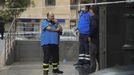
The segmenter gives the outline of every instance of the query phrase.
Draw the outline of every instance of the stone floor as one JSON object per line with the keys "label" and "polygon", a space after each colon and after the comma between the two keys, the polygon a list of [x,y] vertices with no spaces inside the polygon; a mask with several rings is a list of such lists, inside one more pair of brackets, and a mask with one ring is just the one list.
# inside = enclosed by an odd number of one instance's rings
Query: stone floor
{"label": "stone floor", "polygon": [[[19,62],[15,63],[13,65],[9,66],[7,66],[1,69],[0,71],[0,75],[43,75],[42,68],[42,63],[38,62]],[[67,63],[61,64],[60,69],[61,70],[62,70],[65,72],[61,75],[79,75],[77,71],[76,69],[75,71],[75,67],[74,67],[72,62]],[[50,70],[49,75],[56,75],[51,72],[51,67],[50,65]]]}

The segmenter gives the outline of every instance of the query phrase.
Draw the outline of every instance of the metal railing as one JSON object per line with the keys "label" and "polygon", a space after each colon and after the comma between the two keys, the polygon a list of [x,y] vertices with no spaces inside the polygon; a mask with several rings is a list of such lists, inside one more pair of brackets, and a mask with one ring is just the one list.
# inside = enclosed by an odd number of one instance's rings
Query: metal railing
{"label": "metal railing", "polygon": [[30,25],[32,24],[26,24],[25,26],[17,24],[16,31],[16,40],[39,40],[40,32],[39,27],[40,29],[40,25],[39,24],[32,26]]}
{"label": "metal railing", "polygon": [[5,38],[5,55],[4,62],[5,60],[5,65],[11,64],[11,63],[14,59],[13,60],[14,55],[13,57],[14,53],[15,41],[16,25],[15,26],[16,19],[13,19],[12,23],[11,24],[9,29]]}

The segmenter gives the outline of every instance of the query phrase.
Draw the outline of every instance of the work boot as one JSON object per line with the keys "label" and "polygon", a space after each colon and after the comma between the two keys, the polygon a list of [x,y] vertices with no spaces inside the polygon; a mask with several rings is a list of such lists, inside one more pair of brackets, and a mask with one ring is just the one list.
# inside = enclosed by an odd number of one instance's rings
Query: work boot
{"label": "work boot", "polygon": [[48,75],[48,71],[43,71],[43,75]]}
{"label": "work boot", "polygon": [[54,72],[52,73],[63,74],[63,71],[61,71],[58,69],[52,71]]}

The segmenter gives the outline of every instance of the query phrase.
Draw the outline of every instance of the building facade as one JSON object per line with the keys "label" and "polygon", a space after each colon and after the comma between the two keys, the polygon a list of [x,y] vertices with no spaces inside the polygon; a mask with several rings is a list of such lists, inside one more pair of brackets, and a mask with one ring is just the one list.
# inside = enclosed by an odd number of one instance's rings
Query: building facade
{"label": "building facade", "polygon": [[51,11],[52,12],[55,14],[56,19],[58,19],[58,20],[64,29],[69,29],[75,27],[76,27],[77,23],[78,15],[78,10],[81,8],[75,5],[81,4],[79,3],[83,0],[31,0],[31,4],[30,7],[27,8],[26,11],[23,12],[18,19],[18,23],[25,25],[28,24],[28,25],[35,24],[35,26],[38,25],[37,27],[39,26],[39,22],[43,19],[46,19],[46,14]]}
{"label": "building facade", "polygon": [[25,11],[21,14],[19,18],[19,22],[30,22],[28,23],[32,22],[30,23],[39,22],[43,19],[46,19],[46,14],[51,11],[52,12],[55,14],[55,18],[58,19],[58,20],[64,28],[70,28],[70,15],[71,17],[70,11],[71,13],[70,8],[71,7],[67,5],[70,5],[70,0],[31,0],[31,4],[30,7],[27,8],[26,11]]}

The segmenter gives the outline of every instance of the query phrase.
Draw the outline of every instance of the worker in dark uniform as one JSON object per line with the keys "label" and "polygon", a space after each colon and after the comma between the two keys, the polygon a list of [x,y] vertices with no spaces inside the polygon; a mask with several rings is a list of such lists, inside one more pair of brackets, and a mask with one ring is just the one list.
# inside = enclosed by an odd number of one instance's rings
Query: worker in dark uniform
{"label": "worker in dark uniform", "polygon": [[98,60],[99,63],[99,19],[96,13],[95,14],[95,10],[94,7],[90,7],[91,18],[90,27],[90,34],[92,45],[91,44],[92,48],[90,51],[91,57],[91,67],[90,65],[91,69],[91,73],[96,71],[97,64],[96,66]]}
{"label": "worker in dark uniform", "polygon": [[55,21],[54,20],[54,14],[51,12],[50,11],[47,15],[47,19],[42,21],[41,26],[41,31],[42,29],[41,36],[41,45],[43,48],[44,54],[43,69],[44,75],[47,75],[49,70],[49,63],[50,59],[52,61],[53,69],[53,73],[55,73],[62,74],[63,72],[64,71],[60,71],[59,68],[59,32],[63,31],[62,30],[61,26],[55,24],[59,24]]}
{"label": "worker in dark uniform", "polygon": [[4,21],[2,17],[0,17],[0,29],[1,39],[5,38],[4,37],[4,32],[5,30],[4,25],[5,25]]}

